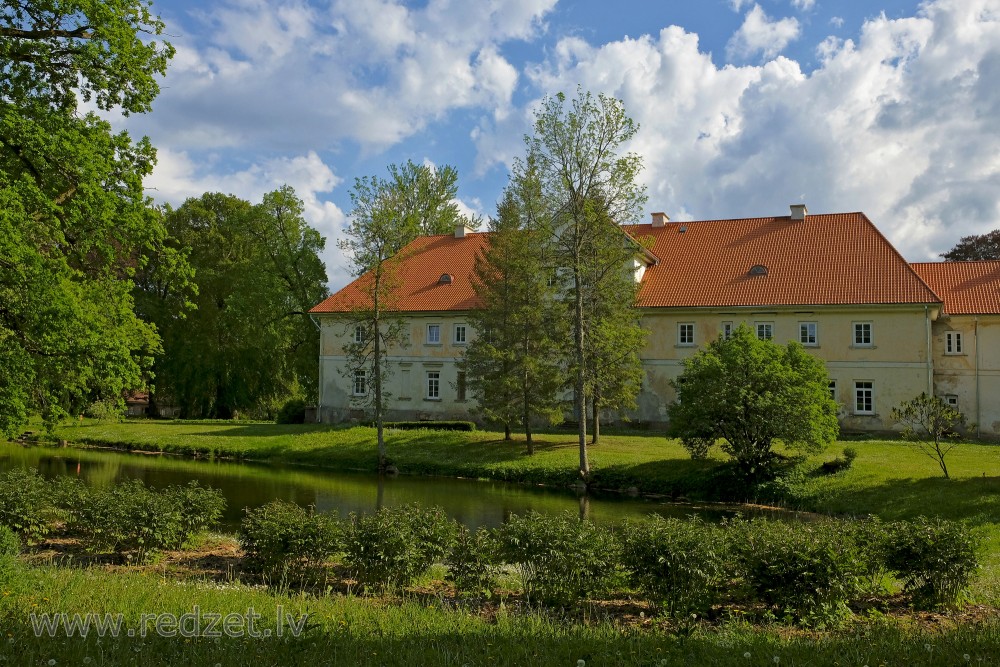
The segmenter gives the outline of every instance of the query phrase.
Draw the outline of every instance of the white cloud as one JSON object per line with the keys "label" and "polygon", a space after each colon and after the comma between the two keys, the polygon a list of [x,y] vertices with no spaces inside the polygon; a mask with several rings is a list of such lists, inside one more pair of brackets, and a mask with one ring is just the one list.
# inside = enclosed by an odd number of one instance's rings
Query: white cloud
{"label": "white cloud", "polygon": [[747,59],[759,53],[765,58],[772,58],[782,51],[788,44],[800,36],[800,27],[797,19],[790,17],[772,21],[757,3],[746,15],[743,23],[729,41],[726,48],[729,58],[742,58]]}
{"label": "white cloud", "polygon": [[[1000,220],[1000,141],[995,132],[1000,106],[1000,0],[940,0],[926,3],[918,16],[893,20],[880,16],[866,22],[857,40],[827,39],[819,48],[819,67],[806,75],[796,62],[780,56],[756,66],[715,66],[710,55],[700,50],[697,36],[677,27],[666,28],[657,35],[593,46],[576,38],[562,40],[547,59],[526,74],[542,91],[573,91],[577,85],[618,96],[642,127],[631,149],[644,155],[651,210],[665,210],[675,219],[786,215],[788,203],[804,201],[813,213],[864,210],[910,260],[933,259],[963,236],[996,228]],[[524,153],[520,142],[509,141],[530,127],[530,104],[501,123],[483,123],[474,134],[482,169]]]}
{"label": "white cloud", "polygon": [[833,26],[839,28],[843,26],[845,22],[843,18],[838,16],[830,17],[829,23]]}
{"label": "white cloud", "polygon": [[729,0],[730,7],[736,12],[740,12],[745,5],[749,4],[750,0]]}
{"label": "white cloud", "polygon": [[815,5],[815,0],[790,0],[793,7],[801,11],[808,11],[812,9]]}

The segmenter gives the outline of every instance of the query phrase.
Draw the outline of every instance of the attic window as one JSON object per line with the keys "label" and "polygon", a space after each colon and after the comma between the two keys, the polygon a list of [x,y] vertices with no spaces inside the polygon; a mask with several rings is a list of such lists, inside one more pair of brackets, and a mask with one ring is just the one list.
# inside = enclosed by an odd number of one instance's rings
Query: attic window
{"label": "attic window", "polygon": [[768,271],[767,266],[758,264],[751,267],[748,273],[751,276],[764,276],[768,275]]}
{"label": "attic window", "polygon": [[452,284],[453,280],[453,276],[449,274],[445,273],[446,274],[442,274],[438,281],[440,285],[448,285]]}
{"label": "attic window", "polygon": [[678,231],[679,233],[683,233],[687,231],[687,226],[685,225],[681,225],[680,227],[679,225]]}

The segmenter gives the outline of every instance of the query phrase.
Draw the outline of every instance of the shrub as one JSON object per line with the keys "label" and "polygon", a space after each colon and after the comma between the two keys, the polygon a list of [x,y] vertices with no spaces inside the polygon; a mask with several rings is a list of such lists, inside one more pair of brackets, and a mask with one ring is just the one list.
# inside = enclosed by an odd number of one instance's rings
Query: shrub
{"label": "shrub", "polygon": [[561,516],[545,516],[533,511],[524,515],[513,515],[497,532],[502,560],[517,569],[527,598],[537,597],[542,602],[566,604],[606,591],[617,573],[620,560],[620,544],[611,532],[588,521],[582,521],[568,513]]}
{"label": "shrub", "polygon": [[876,595],[886,592],[886,579],[889,572],[886,564],[887,556],[887,550],[891,537],[889,533],[889,526],[874,516],[847,522],[843,522],[842,527],[848,537],[857,546],[861,573],[861,579],[862,589],[871,594]]}
{"label": "shrub", "polygon": [[370,515],[351,515],[345,539],[345,560],[360,584],[366,588],[385,589],[408,585],[434,563],[442,559],[450,550],[459,531],[457,522],[448,518],[440,508],[422,508],[413,504],[396,508],[382,508]]}
{"label": "shrub", "polygon": [[832,461],[824,462],[819,469],[822,474],[834,474],[849,469],[852,465],[858,454],[857,450],[852,447],[845,447],[843,451],[843,456],[837,458]]}
{"label": "shrub", "polygon": [[888,526],[885,559],[887,567],[899,578],[917,606],[952,605],[961,601],[979,565],[978,554],[981,542],[978,536],[965,524],[941,519],[930,519],[921,517],[913,521],[894,522]]}
{"label": "shrub", "polygon": [[[403,421],[401,422],[385,422],[383,427],[401,430],[415,430],[424,429],[471,432],[476,430],[476,426],[474,422],[468,421]],[[374,422],[367,425],[374,427]]]}
{"label": "shrub", "polygon": [[294,398],[285,402],[283,406],[278,411],[276,419],[276,423],[281,424],[303,424],[305,421],[305,411],[306,407],[304,399]]}
{"label": "shrub", "polygon": [[652,604],[661,606],[673,615],[707,612],[718,599],[727,574],[728,544],[721,528],[707,525],[697,518],[685,521],[654,516],[649,522],[626,524],[623,537],[623,561],[629,571],[629,578],[645,595]]}
{"label": "shrub", "polygon": [[733,537],[747,584],[758,600],[779,607],[783,613],[805,625],[820,627],[838,623],[850,614],[847,605],[860,593],[863,559],[850,535],[843,530],[840,523],[831,521],[806,524],[789,524],[773,521],[734,522],[736,533]]}
{"label": "shrub", "polygon": [[495,537],[489,530],[480,529],[473,532],[463,526],[460,529],[452,547],[445,559],[445,563],[448,567],[447,579],[453,582],[459,592],[480,594],[489,592],[495,582],[498,567],[498,550],[499,546]]}
{"label": "shrub", "polygon": [[5,526],[0,526],[0,559],[15,556],[20,553],[21,547],[21,540],[13,530]]}
{"label": "shrub", "polygon": [[244,552],[244,565],[248,570],[271,576],[303,576],[321,566],[343,549],[343,533],[341,525],[335,516],[316,512],[311,508],[307,510],[293,503],[276,500],[261,507],[247,510],[239,531],[239,540]]}
{"label": "shrub", "polygon": [[220,490],[207,487],[200,486],[197,481],[191,481],[187,486],[172,486],[163,492],[179,507],[183,541],[187,542],[193,535],[216,524],[222,516],[226,506],[226,501]]}
{"label": "shrub", "polygon": [[8,527],[23,538],[30,544],[38,542],[50,533],[53,521],[56,517],[56,510],[50,492],[51,485],[35,469],[15,468],[0,477],[0,525]]}

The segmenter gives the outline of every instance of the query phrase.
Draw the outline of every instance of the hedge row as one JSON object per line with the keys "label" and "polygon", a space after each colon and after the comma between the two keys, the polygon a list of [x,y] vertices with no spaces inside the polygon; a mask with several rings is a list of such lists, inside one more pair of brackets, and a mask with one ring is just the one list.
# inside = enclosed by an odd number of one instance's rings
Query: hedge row
{"label": "hedge row", "polygon": [[513,573],[528,601],[558,606],[634,590],[663,612],[676,616],[704,615],[724,605],[756,606],[771,614],[817,628],[848,617],[852,602],[888,593],[889,575],[900,582],[918,607],[960,603],[978,565],[976,536],[963,524],[934,519],[884,523],[874,519],[853,522],[825,521],[798,523],[738,520],[719,525],[656,517],[611,529],[570,516],[516,515],[498,529],[468,530],[436,509],[413,506],[382,510],[370,515],[351,515],[345,520],[278,501],[248,512],[239,533],[248,568],[275,578],[330,575],[329,564],[339,561],[366,591],[409,585],[435,562],[448,566],[447,577],[461,594],[477,596],[492,590],[502,572]]}

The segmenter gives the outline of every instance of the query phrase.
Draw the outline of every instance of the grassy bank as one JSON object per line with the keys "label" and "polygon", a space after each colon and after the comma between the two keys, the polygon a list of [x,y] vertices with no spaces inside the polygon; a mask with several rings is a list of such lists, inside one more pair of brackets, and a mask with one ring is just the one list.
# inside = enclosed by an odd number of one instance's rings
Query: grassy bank
{"label": "grassy bank", "polygon": [[[56,665],[74,664],[213,665],[273,664],[324,665],[578,665],[660,665],[671,664],[726,665],[881,664],[890,665],[991,664],[1000,652],[1000,624],[944,624],[929,630],[887,619],[865,620],[840,632],[812,635],[778,627],[752,628],[736,620],[716,629],[696,630],[689,636],[663,633],[646,618],[627,625],[602,622],[598,607],[574,618],[498,610],[487,616],[471,608],[456,607],[432,595],[399,599],[290,595],[240,585],[180,582],[147,573],[73,569],[52,566],[28,567],[17,565],[0,579],[0,616],[6,636],[0,646],[0,659],[13,664]],[[189,614],[197,607],[201,614],[243,614],[251,608],[261,616],[254,628],[275,630],[279,605],[286,624],[282,637],[228,639],[161,637],[154,632],[153,621],[141,622],[141,614]],[[35,637],[28,615],[48,612],[123,614],[123,629],[133,629],[135,637],[66,637],[62,629],[52,636]],[[308,614],[303,635],[291,637],[287,619],[297,620]],[[137,636],[141,627],[147,627],[146,637]]]}

